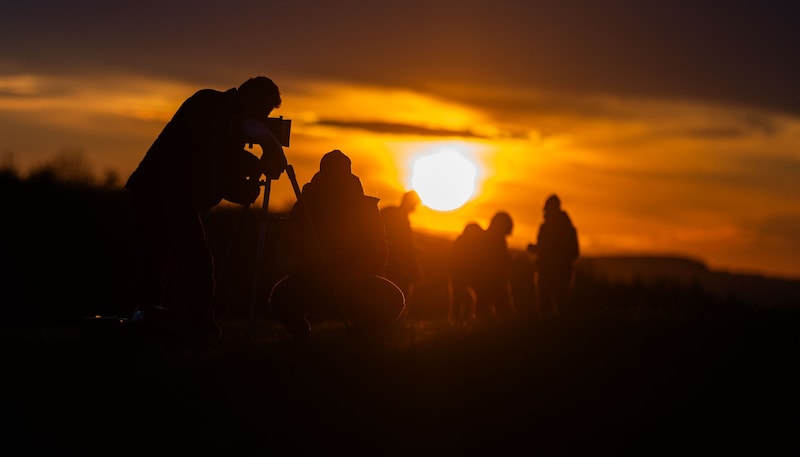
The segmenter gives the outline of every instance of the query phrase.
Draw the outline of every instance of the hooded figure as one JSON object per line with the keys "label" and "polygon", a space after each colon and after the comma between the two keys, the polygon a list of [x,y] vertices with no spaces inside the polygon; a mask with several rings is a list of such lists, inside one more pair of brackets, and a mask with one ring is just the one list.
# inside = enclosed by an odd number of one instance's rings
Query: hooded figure
{"label": "hooded figure", "polygon": [[288,274],[274,286],[269,299],[270,308],[275,318],[283,323],[294,337],[308,337],[311,331],[308,316],[343,319],[355,330],[368,331],[388,326],[398,318],[405,307],[405,298],[397,286],[382,277],[387,259],[387,243],[377,198],[365,195],[359,178],[351,173],[351,160],[338,149],[324,155],[320,162],[320,169],[302,189],[301,197],[291,209],[279,242],[278,254]]}
{"label": "hooded figure", "polygon": [[561,201],[557,195],[551,195],[546,199],[544,207],[544,221],[540,227],[536,245],[529,246],[529,251],[534,252],[537,256],[536,264],[540,311],[556,313],[560,311],[565,311],[573,277],[574,264],[579,255],[579,248],[577,232],[568,214],[561,209]]}

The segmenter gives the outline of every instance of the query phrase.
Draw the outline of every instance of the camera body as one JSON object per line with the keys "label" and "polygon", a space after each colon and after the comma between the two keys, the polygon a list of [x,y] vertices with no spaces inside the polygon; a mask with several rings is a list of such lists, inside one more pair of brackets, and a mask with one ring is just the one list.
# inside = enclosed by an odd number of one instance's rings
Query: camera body
{"label": "camera body", "polygon": [[271,132],[282,146],[286,147],[290,147],[291,119],[285,119],[281,116],[276,118],[271,117],[264,118],[260,120]]}

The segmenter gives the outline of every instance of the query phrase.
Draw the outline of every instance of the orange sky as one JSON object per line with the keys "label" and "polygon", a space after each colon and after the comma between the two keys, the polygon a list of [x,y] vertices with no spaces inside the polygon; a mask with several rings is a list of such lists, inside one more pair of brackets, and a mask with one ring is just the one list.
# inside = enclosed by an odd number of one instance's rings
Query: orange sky
{"label": "orange sky", "polygon": [[[617,16],[589,6],[585,16],[573,16],[554,2],[532,2],[552,9],[529,12],[534,30],[525,29],[509,1],[492,10],[475,1],[436,26],[429,18],[410,24],[395,18],[414,13],[409,5],[401,11],[372,9],[359,21],[327,23],[323,15],[286,10],[275,32],[262,40],[265,48],[275,49],[280,58],[243,58],[243,51],[220,53],[252,35],[240,29],[218,44],[195,48],[180,40],[165,18],[153,20],[151,32],[113,29],[121,20],[109,8],[86,37],[76,32],[55,37],[64,26],[57,22],[49,46],[41,46],[48,33],[29,37],[35,51],[4,47],[0,56],[0,155],[25,171],[63,151],[79,151],[100,175],[113,169],[124,181],[178,105],[195,90],[206,87],[225,90],[256,74],[267,74],[280,85],[285,104],[273,113],[293,120],[292,146],[285,151],[302,185],[314,173],[320,156],[333,148],[349,154],[367,192],[382,199],[382,205],[395,204],[409,184],[412,159],[441,145],[455,145],[479,165],[477,195],[462,208],[442,213],[421,207],[411,218],[417,229],[455,234],[471,219],[485,225],[496,210],[509,211],[516,223],[510,243],[518,248],[535,239],[543,201],[549,193],[558,193],[578,228],[583,254],[664,253],[685,255],[705,261],[711,268],[800,278],[800,185],[800,106],[796,90],[777,96],[786,78],[800,72],[780,54],[779,44],[794,50],[779,22],[773,47],[760,24],[743,47],[738,34],[725,34],[739,19],[722,15],[703,33],[681,28],[682,38],[708,38],[682,47],[646,34],[638,41],[623,35],[666,26],[670,21],[646,23],[643,11]],[[273,185],[272,207],[283,208],[294,199],[286,176]],[[19,24],[35,16],[21,5],[18,20],[2,33],[28,34]],[[729,41],[740,49],[741,63],[722,47],[710,54],[705,51]],[[659,10],[668,19],[685,26],[693,16]],[[429,15],[443,16],[446,2],[428,2]],[[638,50],[643,42],[662,52],[660,60]],[[505,30],[487,22],[487,16],[510,21]],[[199,23],[213,17],[194,10],[190,19]],[[340,7],[374,8],[363,2],[344,2]],[[316,25],[304,33],[289,25]],[[166,11],[179,10],[178,3],[167,2]],[[755,83],[763,84],[751,92],[742,89]]]}

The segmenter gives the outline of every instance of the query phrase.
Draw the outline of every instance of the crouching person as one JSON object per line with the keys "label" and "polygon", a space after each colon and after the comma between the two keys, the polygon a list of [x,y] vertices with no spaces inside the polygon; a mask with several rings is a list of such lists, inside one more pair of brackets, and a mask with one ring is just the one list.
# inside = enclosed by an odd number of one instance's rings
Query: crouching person
{"label": "crouching person", "polygon": [[303,338],[311,335],[311,326],[307,317],[316,316],[343,320],[351,331],[362,333],[373,332],[388,327],[399,318],[405,307],[405,297],[397,286],[383,277],[387,256],[387,242],[377,198],[365,195],[359,178],[351,172],[351,160],[338,149],[324,155],[321,160],[319,170],[302,189],[301,196],[290,211],[279,242],[278,251],[288,274],[274,285],[269,298],[269,305],[273,317],[282,323],[294,338]]}

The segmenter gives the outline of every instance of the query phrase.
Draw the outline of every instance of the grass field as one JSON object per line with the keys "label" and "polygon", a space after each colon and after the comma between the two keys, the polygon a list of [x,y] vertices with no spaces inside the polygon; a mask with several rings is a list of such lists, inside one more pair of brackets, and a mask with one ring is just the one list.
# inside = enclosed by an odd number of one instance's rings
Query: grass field
{"label": "grass field", "polygon": [[[196,346],[142,341],[124,331],[89,338],[81,334],[82,318],[96,314],[125,316],[132,304],[134,245],[128,195],[118,189],[97,189],[0,174],[0,195],[6,214],[0,239],[6,271],[0,278],[5,297],[0,315],[0,343],[4,381],[2,441],[6,455],[259,455],[637,455],[798,455],[798,342],[800,282],[710,273],[694,263],[678,261],[678,273],[697,273],[702,280],[621,283],[578,273],[573,296],[577,315],[552,319],[521,315],[510,319],[455,326],[447,321],[445,265],[448,240],[423,238],[426,287],[418,289],[407,317],[388,332],[366,337],[349,335],[337,323],[319,323],[310,342],[293,342],[266,314],[265,297],[275,276],[271,270],[253,287],[252,245],[239,249],[238,267],[221,289],[228,305],[221,311],[224,338],[212,345]],[[209,241],[218,258],[223,258],[240,211],[207,214]],[[633,272],[659,267],[658,259],[635,260]],[[261,299],[251,326],[246,319],[254,290]],[[260,222],[253,218],[245,227],[245,240],[253,241]],[[268,236],[274,241],[280,226],[271,222]],[[588,259],[594,273],[600,268],[600,259]],[[712,285],[724,293],[710,294],[702,285]]]}
{"label": "grass field", "polygon": [[75,326],[7,328],[2,331],[6,381],[4,442],[27,454],[40,451],[100,452],[105,454],[246,455],[514,455],[714,455],[735,451],[749,455],[796,455],[797,409],[798,312],[784,310],[741,311],[715,314],[611,313],[555,318],[524,317],[464,326],[441,321],[406,320],[379,336],[350,336],[334,323],[319,325],[312,341],[294,342],[272,321],[226,321],[222,340],[212,345],[191,347],[176,343],[147,343],[131,338],[82,338]]}

